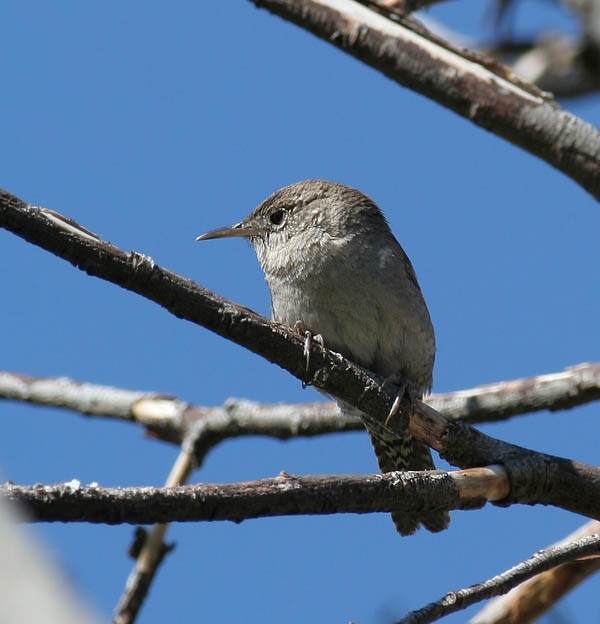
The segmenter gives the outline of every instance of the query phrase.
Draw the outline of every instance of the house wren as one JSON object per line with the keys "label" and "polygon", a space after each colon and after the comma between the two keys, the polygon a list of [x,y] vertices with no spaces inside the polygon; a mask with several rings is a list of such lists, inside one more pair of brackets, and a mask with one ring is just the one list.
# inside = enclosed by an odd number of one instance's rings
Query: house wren
{"label": "house wren", "polygon": [[[299,322],[310,332],[321,335],[326,346],[384,378],[395,378],[419,396],[431,387],[435,350],[435,337],[429,314],[411,263],[392,233],[382,212],[370,198],[353,188],[324,180],[307,180],[284,187],[266,199],[244,221],[200,235],[197,240],[231,237],[246,237],[253,245],[270,290],[273,320],[291,327]],[[337,401],[343,412],[360,415],[370,435],[381,471],[434,469],[429,447],[408,433],[405,418],[394,418],[378,423],[343,401]],[[448,513],[442,510],[428,512],[421,517],[400,511],[391,513],[400,534],[411,534],[422,523],[432,531],[442,530],[449,522]]]}

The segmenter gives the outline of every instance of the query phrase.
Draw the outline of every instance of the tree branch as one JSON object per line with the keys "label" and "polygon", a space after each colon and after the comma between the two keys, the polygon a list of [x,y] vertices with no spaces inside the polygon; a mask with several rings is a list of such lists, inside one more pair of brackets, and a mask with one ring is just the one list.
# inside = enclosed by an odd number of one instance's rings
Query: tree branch
{"label": "tree branch", "polygon": [[[112,624],[130,624],[134,622],[146,596],[158,568],[163,561],[165,556],[173,547],[164,543],[164,538],[168,529],[168,524],[162,523],[153,526],[150,532],[146,533],[144,541],[136,557],[136,562],[127,580],[124,592],[118,602]],[[186,483],[194,467],[194,458],[188,446],[184,445],[174,464],[165,484],[165,488],[175,487]]]}
{"label": "tree branch", "polygon": [[147,428],[149,434],[163,440],[180,444],[190,426],[202,421],[202,440],[197,443],[207,448],[214,446],[224,439],[253,435],[268,436],[283,440],[299,436],[308,437],[336,432],[362,430],[364,426],[359,418],[343,416],[334,402],[318,402],[302,404],[276,404],[268,405],[242,399],[228,399],[222,407],[208,407],[193,405],[175,397],[159,393],[129,390],[108,386],[80,382],[66,378],[36,377],[0,370],[0,398],[31,402],[35,404],[66,408],[86,415],[113,418],[137,423]]}
{"label": "tree branch", "polygon": [[52,485],[19,486],[9,482],[0,486],[0,495],[17,504],[26,506],[30,514],[39,521],[86,522],[114,524],[126,523],[141,524],[209,520],[227,520],[238,522],[252,518],[288,515],[379,512],[397,510],[420,513],[435,509],[470,509],[482,507],[486,501],[505,497],[509,488],[507,475],[499,465],[490,467],[445,473],[441,471],[401,472],[366,475],[325,475],[295,476],[282,472],[278,477],[230,484],[201,484],[161,488],[151,487],[105,488],[94,485],[83,486],[77,481]]}
{"label": "tree branch", "polygon": [[595,197],[600,200],[600,132],[592,125],[563,110],[545,93],[515,77],[507,68],[478,54],[460,50],[430,33],[417,21],[404,17],[392,21],[352,0],[251,0],[255,4],[296,24],[381,72],[389,78],[430,98],[480,126],[534,154],[570,177]]}
{"label": "tree branch", "polygon": [[[157,430],[163,427],[179,432],[198,419],[215,419],[215,428],[224,427],[216,423],[224,411],[235,414],[237,422],[230,425],[242,430],[242,434],[270,435],[281,438],[360,429],[360,420],[353,418],[340,418],[334,402],[319,402],[296,404],[264,404],[242,399],[229,399],[224,407],[209,407],[193,405],[175,397],[160,392],[132,390],[78,381],[65,377],[39,377],[0,369],[0,398],[29,402],[34,404],[65,408],[88,415],[126,420]],[[468,389],[428,395],[424,402],[453,420],[474,423],[492,422],[507,419],[513,416],[547,409],[553,411],[571,408],[600,399],[600,363],[580,363],[558,372],[492,383]]]}
{"label": "tree branch", "polygon": [[525,580],[544,571],[588,555],[600,553],[600,536],[596,534],[575,541],[569,544],[551,547],[533,554],[529,559],[486,581],[455,592],[448,592],[445,597],[418,610],[410,613],[395,624],[427,624],[442,618],[446,615],[462,610],[475,603],[490,597],[504,593]]}
{"label": "tree branch", "polygon": [[[152,259],[133,251],[129,254],[101,240],[72,221],[45,209],[30,206],[4,191],[0,191],[0,225],[66,259],[89,273],[106,279],[155,301],[179,317],[193,321],[243,346],[288,370],[293,375],[358,408],[372,427],[381,427],[395,398],[394,388],[382,385],[377,377],[342,357],[314,343],[311,349],[310,370],[305,371],[304,342],[297,334],[255,313],[155,264]],[[402,407],[410,432],[434,448],[452,464],[465,468],[501,463],[508,473],[512,488],[509,496],[499,503],[549,504],[595,518],[600,518],[600,468],[528,450],[487,436],[463,423],[454,422],[420,401],[411,410],[404,400]],[[205,449],[196,449],[201,457]]]}
{"label": "tree branch", "polygon": [[[300,404],[263,404],[242,399],[230,399],[221,407],[207,407],[192,405],[180,399],[162,393],[137,391],[77,381],[64,377],[39,377],[0,370],[0,398],[9,399],[69,409],[88,415],[114,418],[137,423],[146,427],[152,436],[180,444],[191,424],[202,421],[204,441],[198,443],[208,448],[225,439],[250,435],[258,435],[284,439],[364,429],[359,418],[342,416],[335,402],[319,402]],[[468,422],[492,422],[535,411],[568,409],[600,398],[600,363],[582,363],[559,372],[484,385],[469,389],[426,396],[425,403],[453,420]]]}
{"label": "tree branch", "polygon": [[[510,592],[491,601],[477,614],[470,620],[468,624],[523,624],[532,622],[549,609],[568,592],[600,568],[600,557],[574,560],[536,575],[518,586],[513,588]],[[586,536],[600,533],[600,521],[590,521],[553,546],[560,546],[567,545]]]}
{"label": "tree branch", "polygon": [[475,388],[440,394],[434,394],[426,398],[426,403],[453,420],[474,423],[490,422],[508,419],[513,416],[547,409],[553,411],[571,408],[592,401],[600,399],[600,363],[583,363],[565,369],[564,371],[483,385]]}

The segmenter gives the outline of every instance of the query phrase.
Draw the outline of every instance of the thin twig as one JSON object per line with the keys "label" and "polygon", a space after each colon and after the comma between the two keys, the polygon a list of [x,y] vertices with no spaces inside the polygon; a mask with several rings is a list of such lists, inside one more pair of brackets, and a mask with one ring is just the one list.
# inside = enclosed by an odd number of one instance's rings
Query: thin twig
{"label": "thin twig", "polygon": [[[470,620],[468,624],[528,624],[534,621],[549,609],[568,592],[600,568],[600,556],[587,559],[572,561],[538,574],[514,588],[505,595],[498,597],[486,604],[484,608]],[[559,546],[568,544],[585,536],[600,533],[600,521],[590,521],[553,546]]]}
{"label": "thin twig", "polygon": [[[169,525],[165,523],[155,524],[147,535],[143,545],[137,557],[136,562],[127,580],[124,592],[118,602],[112,624],[130,624],[134,622],[146,596],[158,568],[171,548],[163,542]],[[165,483],[166,488],[175,487],[186,483],[195,465],[193,449],[186,445],[180,452]]]}
{"label": "thin twig", "polygon": [[494,577],[481,583],[460,590],[447,593],[445,597],[418,610],[410,613],[395,624],[427,624],[440,619],[446,615],[462,610],[477,602],[506,592],[513,587],[534,576],[544,571],[588,555],[600,553],[600,537],[597,533],[580,539],[565,545],[555,546],[537,552],[527,560]]}

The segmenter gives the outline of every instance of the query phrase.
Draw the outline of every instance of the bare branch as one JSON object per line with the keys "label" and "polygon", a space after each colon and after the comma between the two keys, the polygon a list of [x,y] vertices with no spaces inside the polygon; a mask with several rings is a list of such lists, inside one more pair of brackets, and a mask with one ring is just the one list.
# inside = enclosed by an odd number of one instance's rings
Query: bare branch
{"label": "bare branch", "polygon": [[592,401],[600,399],[600,363],[582,363],[559,372],[483,385],[470,389],[441,394],[434,394],[425,399],[427,404],[454,420],[475,423],[489,422],[508,419],[513,416],[547,409],[553,411],[570,408]]}
{"label": "bare branch", "polygon": [[447,593],[445,597],[438,601],[430,604],[423,608],[412,612],[400,620],[395,624],[426,624],[440,619],[446,615],[462,610],[475,603],[490,597],[504,593],[525,580],[544,571],[588,555],[600,553],[600,535],[596,534],[591,536],[585,537],[565,545],[551,547],[533,554],[529,559],[486,581],[458,591]]}
{"label": "bare branch", "polygon": [[[506,594],[491,601],[477,614],[470,620],[468,624],[526,624],[532,622],[549,609],[568,592],[600,568],[600,556],[587,559],[572,561],[538,574],[516,587]],[[600,521],[590,521],[553,546],[567,545],[586,536],[600,533]]]}
{"label": "bare branch", "polygon": [[499,465],[446,473],[442,471],[405,472],[365,475],[327,475],[295,476],[282,472],[278,477],[246,482],[226,484],[202,484],[164,488],[149,487],[105,488],[94,485],[83,486],[77,481],[52,485],[19,486],[9,482],[0,486],[0,496],[27,507],[30,514],[39,521],[88,522],[113,524],[126,523],[140,524],[208,520],[230,520],[236,522],[251,518],[306,514],[363,513],[402,510],[421,513],[433,509],[471,509],[481,507],[486,501],[505,497],[509,489],[507,474]]}
{"label": "bare branch", "polygon": [[[439,471],[401,472],[371,475],[335,475],[293,476],[283,472],[276,478],[229,484],[200,484],[193,486],[157,488],[152,487],[102,488],[95,484],[84,487],[77,481],[52,485],[21,486],[8,482],[0,487],[0,496],[27,506],[34,518],[43,521],[71,521],[100,522],[111,524],[209,520],[231,520],[238,522],[250,518],[286,515],[348,513],[363,513],[394,510],[420,514],[439,509],[469,509],[482,506],[486,500],[499,501],[506,507],[510,488],[509,476],[501,465],[448,472]],[[591,503],[596,513],[600,516],[600,502],[596,500]]]}
{"label": "bare branch", "polygon": [[[286,369],[295,376],[359,408],[371,426],[380,427],[395,398],[393,388],[382,386],[378,377],[315,343],[311,349],[311,370],[306,372],[303,340],[291,330],[274,323],[244,307],[208,291],[191,281],[158,266],[149,258],[135,252],[128,254],[109,244],[61,226],[59,220],[46,218],[44,209],[28,206],[14,196],[2,191],[0,195],[0,225],[70,261],[89,273],[106,279],[155,301],[179,317],[188,319],[230,339]],[[401,409],[409,413],[409,431],[437,450],[449,462],[464,468],[500,464],[507,470],[512,486],[511,494],[500,503],[550,504],[595,518],[600,518],[600,468],[532,451],[491,438],[462,423],[454,422],[420,401],[409,411],[406,400]],[[200,456],[206,449],[195,449]]]}
{"label": "bare branch", "polygon": [[[117,605],[112,624],[130,624],[134,622],[146,596],[158,568],[171,548],[163,542],[168,528],[168,524],[154,524],[152,529],[147,535],[139,553],[137,554],[136,563],[127,580],[125,590]],[[185,445],[178,456],[166,481],[165,488],[175,487],[186,483],[195,465],[193,454],[190,450],[189,445]]]}
{"label": "bare branch", "polygon": [[[312,436],[338,432],[360,430],[364,427],[358,418],[341,415],[335,402],[320,402],[297,404],[263,404],[242,399],[228,399],[223,407],[207,407],[192,405],[178,398],[155,392],[134,391],[115,387],[81,382],[64,377],[39,377],[0,370],[0,398],[70,409],[86,415],[115,418],[138,423],[148,428],[151,434],[164,440],[180,443],[189,425],[202,419],[210,443],[215,444],[224,439],[248,435],[259,435],[285,439],[301,436]],[[513,416],[547,409],[552,411],[571,408],[600,398],[600,363],[582,363],[559,372],[484,385],[470,389],[426,396],[425,402],[451,419],[467,422],[488,422],[506,419]]]}
{"label": "bare branch", "polygon": [[[0,398],[29,402],[35,404],[69,409],[82,414],[133,421],[146,426],[159,426],[166,421],[172,428],[177,418],[177,410],[167,405],[175,399],[160,393],[137,391],[77,381],[66,377],[40,377],[8,371],[0,371]],[[136,405],[142,401],[151,401],[157,407],[153,410],[136,410]]]}
{"label": "bare branch", "polygon": [[66,378],[36,377],[0,370],[0,398],[25,401],[40,405],[48,405],[70,409],[88,415],[113,418],[137,423],[148,428],[149,434],[163,440],[180,444],[190,426],[199,421],[203,423],[202,441],[198,439],[198,446],[209,448],[222,440],[240,436],[258,435],[284,439],[301,436],[306,437],[344,431],[362,430],[364,426],[358,418],[342,416],[335,402],[318,402],[302,404],[280,404],[266,405],[242,399],[228,399],[223,407],[204,407],[189,404],[182,400],[160,393],[136,391],[76,381]]}
{"label": "bare branch", "polygon": [[381,72],[393,80],[430,98],[480,126],[538,156],[573,179],[595,197],[600,200],[600,132],[592,125],[563,110],[544,93],[518,79],[499,63],[457,48],[433,35],[417,22],[408,18],[392,21],[352,0],[251,0],[256,4],[300,26]]}

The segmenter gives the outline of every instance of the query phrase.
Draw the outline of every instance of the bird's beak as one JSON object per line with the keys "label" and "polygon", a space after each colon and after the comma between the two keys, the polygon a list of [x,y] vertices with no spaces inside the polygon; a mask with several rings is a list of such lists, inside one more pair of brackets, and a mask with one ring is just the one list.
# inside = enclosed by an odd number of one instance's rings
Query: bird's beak
{"label": "bird's beak", "polygon": [[259,233],[259,229],[253,225],[245,221],[243,221],[236,224],[219,228],[198,236],[195,241],[221,238],[238,237],[248,238]]}

